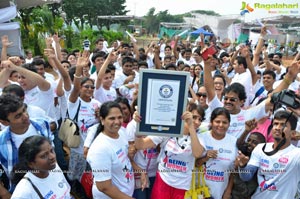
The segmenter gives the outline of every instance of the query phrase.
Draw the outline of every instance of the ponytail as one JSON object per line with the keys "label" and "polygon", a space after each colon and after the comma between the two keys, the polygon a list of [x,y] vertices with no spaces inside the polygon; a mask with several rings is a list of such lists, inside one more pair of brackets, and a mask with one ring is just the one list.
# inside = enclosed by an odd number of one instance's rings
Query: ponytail
{"label": "ponytail", "polygon": [[104,127],[102,123],[100,122],[102,121],[100,121],[96,131],[96,133],[93,139],[94,140],[104,129]]}

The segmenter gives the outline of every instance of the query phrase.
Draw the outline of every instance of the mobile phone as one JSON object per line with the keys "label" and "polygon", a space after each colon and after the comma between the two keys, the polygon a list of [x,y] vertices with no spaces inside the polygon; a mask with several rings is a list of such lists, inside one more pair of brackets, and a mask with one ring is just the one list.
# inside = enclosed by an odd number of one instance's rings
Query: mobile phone
{"label": "mobile phone", "polygon": [[217,47],[214,45],[212,45],[206,49],[202,54],[203,55],[201,55],[204,60],[207,60],[208,59],[208,55],[215,55],[218,51]]}

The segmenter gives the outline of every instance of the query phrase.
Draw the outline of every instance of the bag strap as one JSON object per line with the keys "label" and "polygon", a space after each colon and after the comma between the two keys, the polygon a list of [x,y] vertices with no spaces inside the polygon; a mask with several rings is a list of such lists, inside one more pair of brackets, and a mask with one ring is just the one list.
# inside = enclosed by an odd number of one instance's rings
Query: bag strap
{"label": "bag strap", "polygon": [[40,198],[40,199],[44,199],[44,198],[37,187],[34,185],[30,178],[26,177],[23,177],[23,179],[25,179],[29,181],[33,188]]}
{"label": "bag strap", "polygon": [[73,120],[76,122],[78,122],[78,116],[81,105],[81,101],[79,98],[79,103],[75,116]]}
{"label": "bag strap", "polygon": [[[78,115],[80,108],[81,104],[81,100],[79,98],[79,104],[75,115],[73,120],[76,121],[76,123],[78,119]],[[69,118],[69,113],[67,108],[66,117],[67,118]],[[77,120],[75,120],[75,119],[76,119]]]}

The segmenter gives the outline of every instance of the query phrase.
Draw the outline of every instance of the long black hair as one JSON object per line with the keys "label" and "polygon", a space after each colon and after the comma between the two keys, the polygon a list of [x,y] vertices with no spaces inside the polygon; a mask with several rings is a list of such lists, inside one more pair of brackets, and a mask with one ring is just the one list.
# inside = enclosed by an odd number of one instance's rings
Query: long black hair
{"label": "long black hair", "polygon": [[30,163],[35,161],[36,156],[41,150],[41,145],[47,142],[51,145],[51,144],[50,140],[45,137],[37,135],[33,136],[31,136],[25,139],[22,143],[19,148],[18,155],[19,162],[14,166],[12,173],[12,182],[13,184],[17,184],[24,176],[28,171],[33,170],[33,168],[30,168],[29,165]]}
{"label": "long black hair", "polygon": [[[101,106],[99,113],[100,117],[102,117],[104,119],[108,116],[109,112],[112,108],[118,108],[121,112],[122,114],[122,110],[121,107],[117,102],[113,101],[110,101],[103,103]],[[102,123],[101,122],[100,120],[99,125],[96,131],[96,133],[94,139],[103,131],[104,127]]]}

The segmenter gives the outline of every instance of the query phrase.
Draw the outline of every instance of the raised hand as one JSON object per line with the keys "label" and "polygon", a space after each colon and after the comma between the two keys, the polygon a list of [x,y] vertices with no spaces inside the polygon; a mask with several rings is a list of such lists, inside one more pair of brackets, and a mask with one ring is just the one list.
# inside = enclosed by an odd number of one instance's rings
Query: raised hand
{"label": "raised hand", "polygon": [[8,60],[12,62],[14,65],[19,66],[23,63],[22,62],[20,58],[16,56],[11,56],[13,57],[9,57]]}
{"label": "raised hand", "polygon": [[255,118],[254,119],[246,121],[245,124],[245,130],[248,132],[250,132],[257,127],[257,122]]}
{"label": "raised hand", "polygon": [[7,35],[3,35],[1,38],[3,48],[4,47],[8,47],[12,45],[13,43],[14,42],[10,42],[9,39]]}
{"label": "raised hand", "polygon": [[6,60],[1,62],[1,67],[5,69],[7,69],[11,71],[13,71],[15,67],[17,67],[13,62],[9,60]]}
{"label": "raised hand", "polygon": [[45,40],[46,44],[46,48],[49,49],[53,48],[52,47],[53,38],[51,37],[47,37]]}
{"label": "raised hand", "polygon": [[185,111],[182,115],[181,117],[183,121],[184,120],[189,126],[193,126],[193,116],[191,112],[187,111]]}
{"label": "raised hand", "polygon": [[76,67],[80,67],[83,68],[83,67],[88,65],[89,61],[89,52],[87,51],[83,51],[83,53],[77,58],[77,62]]}
{"label": "raised hand", "polygon": [[241,151],[238,151],[238,158],[237,156],[236,160],[238,164],[238,166],[243,167],[248,163],[249,159],[249,157],[244,155]]}
{"label": "raised hand", "polygon": [[49,59],[54,59],[56,57],[55,53],[53,49],[44,49],[44,56],[45,54],[48,58]]}

